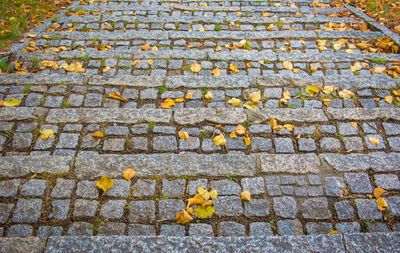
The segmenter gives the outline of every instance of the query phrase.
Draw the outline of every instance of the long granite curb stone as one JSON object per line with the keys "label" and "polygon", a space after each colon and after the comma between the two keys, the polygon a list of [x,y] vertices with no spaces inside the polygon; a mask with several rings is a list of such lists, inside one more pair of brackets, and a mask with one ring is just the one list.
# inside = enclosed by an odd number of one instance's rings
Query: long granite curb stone
{"label": "long granite curb stone", "polygon": [[43,244],[40,238],[38,237],[15,238],[9,238],[1,237],[0,240],[0,252],[5,253],[24,253],[28,252],[37,253],[44,251],[42,246]]}
{"label": "long granite curb stone", "polygon": [[375,233],[353,234],[346,234],[343,236],[346,247],[347,252],[351,253],[354,252],[385,252],[396,253],[400,252],[400,233],[396,232],[397,233]]}
{"label": "long granite curb stone", "polygon": [[36,156],[10,156],[0,157],[0,175],[4,177],[18,177],[25,176],[31,173],[65,173],[70,171],[71,165],[73,158],[72,156],[43,155]]}
{"label": "long granite curb stone", "polygon": [[329,117],[335,120],[371,120],[380,119],[387,120],[391,119],[398,120],[400,117],[400,109],[394,108],[375,108],[371,109],[359,108],[348,108],[344,109],[338,108],[327,108],[327,113]]}
{"label": "long granite curb stone", "polygon": [[176,109],[174,113],[174,121],[179,124],[183,125],[187,124],[191,125],[196,124],[203,122],[208,121],[221,124],[239,124],[244,122],[248,119],[244,109],[236,108],[183,108],[181,109]]}
{"label": "long granite curb stone", "polygon": [[33,119],[35,118],[34,113],[34,108],[20,107],[1,107],[0,110],[0,120],[3,121],[25,120]]}
{"label": "long granite curb stone", "polygon": [[237,153],[233,154],[209,154],[205,155],[201,154],[149,154],[115,155],[112,154],[98,155],[84,153],[79,155],[76,159],[75,166],[75,173],[78,179],[95,179],[101,176],[117,177],[121,175],[126,168],[135,168],[138,176],[149,176],[153,175],[164,176],[182,176],[186,175],[197,176],[222,176],[235,173],[239,176],[254,176],[256,172],[256,159],[255,155],[246,155]]}
{"label": "long granite curb stone", "polygon": [[287,121],[294,122],[324,122],[329,120],[325,115],[323,110],[319,109],[310,109],[300,108],[296,109],[288,108],[281,108],[279,109],[258,109],[250,110],[246,109],[246,113],[249,121],[255,123],[259,123],[267,121],[273,118],[278,119],[276,120],[287,122]]}
{"label": "long granite curb stone", "polygon": [[204,87],[213,88],[218,88],[222,87],[227,88],[248,88],[251,83],[251,77],[245,76],[225,76],[221,77],[203,76],[170,76],[166,78],[166,88],[178,88],[182,87],[189,88],[200,88]]}
{"label": "long granite curb stone", "polygon": [[102,75],[94,75],[89,81],[89,85],[107,85],[126,86],[149,87],[157,87],[162,86],[164,78],[160,77],[151,76],[140,76],[120,75],[115,77]]}
{"label": "long granite curb stone", "polygon": [[266,173],[294,173],[298,174],[315,173],[319,173],[322,169],[322,165],[319,158],[316,154],[263,154],[258,156],[260,160],[261,168],[261,172]]}

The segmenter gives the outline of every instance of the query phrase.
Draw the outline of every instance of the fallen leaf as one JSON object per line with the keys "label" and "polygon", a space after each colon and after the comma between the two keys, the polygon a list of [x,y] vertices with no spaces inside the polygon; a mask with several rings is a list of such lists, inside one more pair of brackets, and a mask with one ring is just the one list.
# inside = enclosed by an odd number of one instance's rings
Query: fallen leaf
{"label": "fallen leaf", "polygon": [[151,59],[146,62],[150,65],[152,65],[154,61],[152,60],[154,59]]}
{"label": "fallen leaf", "polygon": [[283,61],[283,63],[282,64],[285,69],[292,70],[293,68],[293,64],[289,61]]}
{"label": "fallen leaf", "polygon": [[241,104],[241,100],[236,98],[230,98],[232,99],[228,100],[228,103],[235,107],[239,106]]}
{"label": "fallen leaf", "polygon": [[205,98],[210,100],[211,98],[212,100],[213,95],[212,97],[212,93],[208,91],[204,96]]}
{"label": "fallen leaf", "polygon": [[204,206],[199,206],[194,210],[194,214],[198,217],[201,218],[207,218],[212,216],[215,211],[216,208],[212,206],[208,206],[202,207]]}
{"label": "fallen leaf", "polygon": [[97,180],[96,186],[103,190],[103,194],[107,192],[110,188],[112,188],[114,180],[110,180],[107,176],[102,176],[98,182]]}
{"label": "fallen leaf", "polygon": [[215,189],[211,189],[213,190],[209,191],[210,198],[213,199],[217,198],[218,194],[216,190]]}
{"label": "fallen leaf", "polygon": [[133,170],[129,168],[127,168],[123,173],[123,177],[127,180],[129,181],[133,177],[136,175],[136,172]]}
{"label": "fallen leaf", "polygon": [[353,97],[354,95],[354,93],[349,90],[345,89],[346,90],[339,91],[339,96],[345,99],[348,99]]}
{"label": "fallen leaf", "polygon": [[253,92],[248,94],[248,96],[249,100],[250,100],[254,103],[260,103],[261,97],[261,91],[256,91],[258,92]]}
{"label": "fallen leaf", "polygon": [[205,201],[206,199],[206,201],[210,199],[210,196],[208,191],[201,186],[200,185],[197,189],[197,191],[201,196]]}
{"label": "fallen leaf", "polygon": [[328,233],[330,235],[334,234],[338,234],[338,231],[335,230]]}
{"label": "fallen leaf", "polygon": [[213,76],[220,76],[220,71],[219,67],[216,67],[215,69],[211,71]]}
{"label": "fallen leaf", "polygon": [[207,200],[207,201],[203,199],[203,197],[199,194],[194,194],[196,195],[192,198],[187,199],[187,203],[188,201],[186,208],[187,209],[193,204],[199,204],[203,206],[211,205],[214,202],[211,200]]}
{"label": "fallen leaf", "polygon": [[41,139],[45,140],[54,136],[54,131],[50,129],[46,129],[42,131],[39,131]]}
{"label": "fallen leaf", "polygon": [[305,92],[310,95],[312,96],[320,91],[321,88],[317,86],[313,85],[309,85],[311,86],[307,86],[305,89]]}
{"label": "fallen leaf", "polygon": [[386,72],[386,67],[376,67],[375,69],[374,67],[374,72],[379,74],[384,72],[385,70]]}
{"label": "fallen leaf", "polygon": [[286,104],[287,102],[291,97],[290,91],[284,91],[282,95],[283,96],[280,100],[280,102],[282,102]]}
{"label": "fallen leaf", "polygon": [[291,124],[284,124],[284,126],[283,127],[289,131],[293,131],[293,130],[295,126]]}
{"label": "fallen leaf", "polygon": [[189,134],[185,131],[180,131],[179,130],[178,135],[180,138],[181,139],[188,139],[189,138]]}
{"label": "fallen leaf", "polygon": [[250,68],[252,67],[252,62],[247,62],[246,65],[249,69]]}
{"label": "fallen leaf", "polygon": [[222,133],[214,137],[213,142],[214,140],[215,145],[219,146],[220,145],[225,145],[226,143],[226,139],[225,139],[223,134]]}
{"label": "fallen leaf", "polygon": [[249,146],[251,143],[251,141],[249,137],[247,136],[248,137],[243,137],[243,141],[244,141],[246,146]]}
{"label": "fallen leaf", "polygon": [[199,28],[200,33],[201,32],[204,32],[206,30],[204,29],[206,28],[203,27]]}
{"label": "fallen leaf", "polygon": [[335,43],[333,46],[334,50],[340,50],[341,49],[343,45],[339,44],[340,43]]}
{"label": "fallen leaf", "polygon": [[194,94],[195,93],[187,93],[185,96],[186,99],[191,99]]}
{"label": "fallen leaf", "polygon": [[157,46],[153,46],[152,49],[152,51],[158,51],[158,50]]}
{"label": "fallen leaf", "polygon": [[148,51],[146,50],[150,50],[151,47],[150,46],[147,42],[146,45],[145,43],[142,47],[141,46],[142,50]]}
{"label": "fallen leaf", "polygon": [[132,61],[132,66],[135,66],[139,61],[140,60],[136,60]]}
{"label": "fallen leaf", "polygon": [[322,99],[322,101],[324,104],[325,105],[329,105],[331,103],[331,99]]}
{"label": "fallen leaf", "polygon": [[217,46],[215,49],[216,51],[220,51],[222,49],[221,46]]}
{"label": "fallen leaf", "polygon": [[355,62],[352,66],[351,64],[350,70],[353,72],[357,71],[362,69],[362,64],[361,66],[360,62]]}
{"label": "fallen leaf", "polygon": [[333,92],[334,90],[334,86],[332,85],[330,86],[325,86],[322,88],[322,92],[326,94],[329,94]]}
{"label": "fallen leaf", "polygon": [[175,103],[180,103],[184,101],[184,98],[177,98],[173,101],[175,101]]}
{"label": "fallen leaf", "polygon": [[314,65],[310,67],[310,69],[313,73],[314,72],[318,70],[318,66],[316,65]]}
{"label": "fallen leaf", "polygon": [[175,103],[173,99],[169,98],[165,99],[164,101],[161,105],[161,107],[165,109],[169,109],[173,106],[175,106]]}
{"label": "fallen leaf", "polygon": [[372,142],[372,144],[377,146],[378,144],[379,146],[379,139],[376,137],[369,137],[368,139],[371,144]]}
{"label": "fallen leaf", "polygon": [[104,136],[104,134],[100,131],[96,131],[92,133],[93,138],[94,137],[103,138]]}
{"label": "fallen leaf", "polygon": [[182,211],[176,214],[176,220],[178,224],[182,224],[183,225],[193,220],[193,219],[188,213],[186,210],[182,210]]}
{"label": "fallen leaf", "polygon": [[384,189],[380,188],[374,188],[374,189],[373,193],[376,199],[379,199],[382,195],[385,191],[386,192]]}
{"label": "fallen leaf", "polygon": [[17,99],[13,98],[11,99],[7,99],[9,100],[4,101],[4,106],[9,107],[13,107],[17,106],[22,102]]}
{"label": "fallen leaf", "polygon": [[357,122],[350,122],[350,125],[355,128],[357,128],[358,125]]}
{"label": "fallen leaf", "polygon": [[40,61],[41,65],[47,68],[51,68],[55,70],[57,70],[59,68],[56,61],[41,61],[41,63]]}
{"label": "fallen leaf", "polygon": [[197,73],[200,72],[201,68],[202,68],[201,64],[196,64],[198,63],[191,65],[190,69],[193,73]]}
{"label": "fallen leaf", "polygon": [[257,109],[258,107],[259,106],[255,103],[251,102],[247,101],[249,102],[245,102],[243,105],[244,108],[251,109]]}
{"label": "fallen leaf", "polygon": [[102,72],[105,73],[109,71],[110,69],[111,71],[111,67],[108,65],[107,65],[103,68]]}
{"label": "fallen leaf", "polygon": [[400,92],[396,90],[394,90],[392,91],[394,95],[399,96],[400,94]]}
{"label": "fallen leaf", "polygon": [[277,120],[275,118],[271,118],[268,123],[269,123],[270,126],[273,127],[277,126],[278,124]]}
{"label": "fallen leaf", "polygon": [[229,68],[232,72],[236,74],[236,73],[240,72],[239,71],[236,65],[231,64],[230,63]]}
{"label": "fallen leaf", "polygon": [[237,125],[236,129],[235,130],[236,134],[239,135],[244,135],[246,131],[246,128],[245,127],[241,125]]}
{"label": "fallen leaf", "polygon": [[392,104],[393,100],[393,96],[385,96],[384,98],[384,102],[385,101],[390,104]]}
{"label": "fallen leaf", "polygon": [[251,196],[249,191],[243,191],[241,194],[241,199],[244,200],[249,201],[251,200]]}
{"label": "fallen leaf", "polygon": [[127,102],[129,100],[127,99],[116,92],[115,91],[111,93],[109,93],[109,97],[123,101]]}
{"label": "fallen leaf", "polygon": [[235,131],[232,131],[230,134],[230,138],[235,139],[233,138],[237,138],[237,135]]}
{"label": "fallen leaf", "polygon": [[388,205],[385,199],[381,197],[377,199],[376,198],[376,202],[378,205],[378,209],[381,211],[385,211],[387,209]]}

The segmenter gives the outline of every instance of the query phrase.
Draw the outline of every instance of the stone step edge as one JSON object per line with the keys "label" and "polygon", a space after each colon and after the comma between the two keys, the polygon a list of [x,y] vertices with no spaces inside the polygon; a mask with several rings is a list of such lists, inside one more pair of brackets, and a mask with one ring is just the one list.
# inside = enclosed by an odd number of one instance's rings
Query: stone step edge
{"label": "stone step edge", "polygon": [[366,171],[371,168],[378,172],[390,172],[399,171],[400,153],[371,152],[366,154],[356,153],[343,155],[338,153],[304,154],[277,154],[259,153],[246,155],[242,152],[234,151],[223,154],[170,153],[152,154],[99,154],[89,151],[79,153],[77,157],[52,155],[14,156],[8,156],[0,157],[0,175],[5,178],[12,178],[45,173],[61,175],[67,174],[73,171],[77,179],[97,179],[102,176],[113,178],[121,177],[126,168],[133,168],[139,177],[147,177],[156,175],[165,177],[174,176],[204,176],[223,177],[228,174],[235,174],[239,176],[254,176],[279,173],[302,174],[328,172],[334,172]]}
{"label": "stone step edge", "polygon": [[216,77],[212,76],[187,76],[183,75],[163,77],[164,76],[134,76],[130,75],[110,76],[71,73],[66,75],[64,74],[0,74],[0,81],[1,85],[12,85],[14,84],[23,85],[27,84],[32,85],[57,85],[61,84],[66,85],[97,85],[104,86],[108,85],[113,86],[144,87],[159,87],[164,86],[169,89],[186,88],[235,88],[264,87],[295,87],[304,88],[309,85],[324,86],[335,85],[333,86],[348,89],[364,89],[368,88],[389,89],[397,88],[396,81],[390,77],[384,76],[355,77],[339,76],[314,77],[314,76],[290,74],[273,74],[266,76],[257,76],[257,77],[229,75]]}
{"label": "stone step edge", "polygon": [[38,237],[16,238],[0,238],[0,251],[5,252],[96,252],[209,252],[316,252],[360,252],[360,248],[364,252],[398,252],[400,245],[400,233],[396,232],[390,233],[359,233],[324,235],[275,236],[252,236],[212,237],[190,236],[181,237],[167,236],[51,236],[42,240]]}

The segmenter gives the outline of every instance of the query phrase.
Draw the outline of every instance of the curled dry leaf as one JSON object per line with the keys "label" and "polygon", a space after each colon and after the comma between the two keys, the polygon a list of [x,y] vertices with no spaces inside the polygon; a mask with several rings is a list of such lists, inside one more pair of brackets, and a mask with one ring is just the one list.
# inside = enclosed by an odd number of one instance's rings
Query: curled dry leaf
{"label": "curled dry leaf", "polygon": [[181,139],[188,139],[189,138],[189,134],[185,131],[180,131],[179,130],[178,135],[180,138]]}
{"label": "curled dry leaf", "polygon": [[384,101],[390,104],[392,104],[393,100],[393,96],[385,96],[384,99]]}
{"label": "curled dry leaf", "polygon": [[151,46],[147,43],[145,44],[141,47],[143,51],[144,50],[145,51],[150,50]]}
{"label": "curled dry leaf", "polygon": [[354,93],[349,90],[345,89],[341,91],[339,91],[339,96],[345,99],[348,99],[353,97],[354,95]]}
{"label": "curled dry leaf", "polygon": [[368,139],[371,144],[372,142],[372,144],[377,146],[378,144],[379,146],[379,139],[376,137],[369,137]]}
{"label": "curled dry leaf", "polygon": [[386,67],[377,67],[373,69],[374,72],[379,74],[385,72],[386,71]]}
{"label": "curled dry leaf", "polygon": [[381,211],[385,211],[387,209],[388,205],[385,199],[381,197],[377,199],[376,198],[376,202],[378,205],[378,209]]}
{"label": "curled dry leaf", "polygon": [[374,188],[374,189],[373,193],[376,199],[379,199],[382,195],[382,194],[386,192],[384,189],[380,188]]}
{"label": "curled dry leaf", "polygon": [[249,100],[250,100],[254,103],[260,103],[261,97],[261,91],[257,91],[259,92],[253,92],[248,94],[248,96]]}
{"label": "curled dry leaf", "polygon": [[233,138],[237,138],[237,135],[235,131],[232,131],[230,134],[230,138],[235,139]]}
{"label": "curled dry leaf", "polygon": [[289,61],[283,61],[283,63],[282,64],[285,69],[292,70],[293,68],[293,64]]}
{"label": "curled dry leaf", "polygon": [[127,102],[129,100],[127,99],[116,92],[115,91],[111,93],[109,93],[109,97],[123,101]]}
{"label": "curled dry leaf", "polygon": [[112,188],[114,180],[109,179],[107,176],[102,176],[98,182],[97,180],[96,186],[101,189],[103,190],[103,194],[107,192],[110,188]]}
{"label": "curled dry leaf", "polygon": [[210,195],[208,191],[201,186],[200,185],[197,189],[197,192],[201,195],[204,200],[208,200],[210,199]]}
{"label": "curled dry leaf", "polygon": [[228,103],[235,107],[239,106],[241,104],[241,100],[236,98],[230,98],[232,99],[228,100]]}
{"label": "curled dry leaf", "polygon": [[92,133],[93,138],[94,137],[103,138],[104,136],[104,134],[100,131],[96,131]]}
{"label": "curled dry leaf", "polygon": [[193,220],[193,219],[186,210],[182,210],[182,211],[176,214],[176,220],[178,224],[182,224],[183,225]]}
{"label": "curled dry leaf", "polygon": [[151,59],[147,61],[148,63],[148,65],[152,65],[154,61],[152,60],[154,59]]}
{"label": "curled dry leaf", "polygon": [[327,105],[331,103],[331,99],[322,99],[322,102],[325,104],[323,105]]}
{"label": "curled dry leaf", "polygon": [[54,136],[54,131],[50,129],[46,129],[42,131],[39,131],[41,139],[45,140]]}
{"label": "curled dry leaf", "polygon": [[201,64],[195,63],[197,64],[194,64],[190,66],[190,70],[194,73],[196,73],[200,72],[201,68],[202,68]]}
{"label": "curled dry leaf", "polygon": [[247,62],[246,65],[249,69],[250,68],[252,67],[252,62]]}
{"label": "curled dry leaf", "polygon": [[210,100],[211,98],[212,100],[213,95],[212,97],[212,93],[208,91],[204,96],[205,98]]}
{"label": "curled dry leaf", "polygon": [[136,175],[136,172],[133,170],[129,168],[127,168],[123,173],[123,175],[124,179],[129,180],[127,181],[132,180],[130,179]]}
{"label": "curled dry leaf", "polygon": [[284,126],[283,127],[289,131],[293,131],[293,130],[295,126],[291,124],[284,124]]}
{"label": "curled dry leaf", "polygon": [[215,76],[220,76],[220,71],[219,67],[217,67],[213,70],[212,71],[212,75]]}
{"label": "curled dry leaf", "polygon": [[211,200],[207,200],[207,201],[203,199],[203,197],[199,194],[194,194],[196,195],[192,198],[187,199],[187,204],[186,209],[189,209],[191,205],[195,204],[199,204],[203,206],[211,205],[214,202]]}
{"label": "curled dry leaf", "polygon": [[318,70],[318,66],[316,65],[312,65],[310,68],[311,71],[314,72]]}
{"label": "curled dry leaf", "polygon": [[111,71],[111,67],[108,65],[107,65],[103,68],[102,72],[105,73],[109,71],[110,69]]}
{"label": "curled dry leaf", "polygon": [[161,105],[162,108],[165,109],[169,109],[174,106],[175,106],[175,103],[173,99],[169,98],[165,99],[163,103]]}
{"label": "curled dry leaf", "polygon": [[251,141],[249,137],[247,136],[242,138],[244,139],[243,140],[246,146],[249,146],[251,143]]}
{"label": "curled dry leaf", "polygon": [[360,62],[355,62],[352,66],[351,64],[350,70],[353,72],[357,71],[362,69],[362,66]]}
{"label": "curled dry leaf", "polygon": [[219,146],[220,145],[225,145],[226,143],[226,139],[225,139],[223,134],[222,133],[220,134],[216,136],[215,136],[213,140],[215,145]]}
{"label": "curled dry leaf", "polygon": [[274,127],[278,125],[278,123],[276,119],[275,118],[271,118],[269,121],[269,125],[272,127]]}
{"label": "curled dry leaf", "polygon": [[241,125],[237,125],[236,129],[235,130],[236,134],[239,135],[244,135],[246,131],[246,128],[245,127]]}
{"label": "curled dry leaf", "polygon": [[241,194],[241,199],[248,201],[252,200],[251,199],[251,196],[249,191],[243,191]]}
{"label": "curled dry leaf", "polygon": [[240,72],[239,71],[236,65],[231,64],[230,63],[229,68],[232,72],[236,74],[236,73]]}
{"label": "curled dry leaf", "polygon": [[330,235],[334,234],[338,234],[338,232],[339,231],[335,230],[328,233]]}
{"label": "curled dry leaf", "polygon": [[313,85],[309,85],[311,86],[307,86],[305,89],[305,92],[310,95],[312,96],[320,91],[321,88],[317,86]]}

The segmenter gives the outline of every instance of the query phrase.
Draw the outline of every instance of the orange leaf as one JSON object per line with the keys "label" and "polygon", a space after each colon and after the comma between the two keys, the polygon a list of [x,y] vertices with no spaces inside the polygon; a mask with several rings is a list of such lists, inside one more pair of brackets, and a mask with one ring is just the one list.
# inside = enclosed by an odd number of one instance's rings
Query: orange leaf
{"label": "orange leaf", "polygon": [[193,220],[193,219],[188,213],[186,210],[182,210],[181,212],[177,213],[176,218],[178,224],[182,224],[182,225],[187,223]]}
{"label": "orange leaf", "polygon": [[123,101],[127,102],[129,100],[125,98],[116,92],[111,92],[113,93],[109,93],[109,97],[117,99]]}
{"label": "orange leaf", "polygon": [[124,171],[123,176],[124,178],[129,181],[130,179],[136,175],[136,172],[133,170],[129,168],[128,168]]}
{"label": "orange leaf", "polygon": [[380,188],[375,188],[373,192],[376,199],[379,199],[385,191],[384,189]]}

